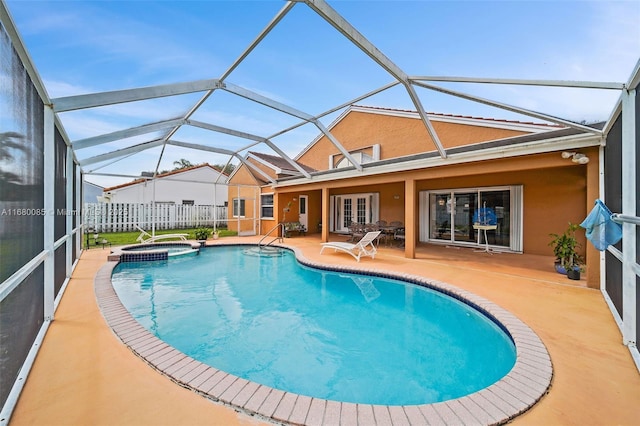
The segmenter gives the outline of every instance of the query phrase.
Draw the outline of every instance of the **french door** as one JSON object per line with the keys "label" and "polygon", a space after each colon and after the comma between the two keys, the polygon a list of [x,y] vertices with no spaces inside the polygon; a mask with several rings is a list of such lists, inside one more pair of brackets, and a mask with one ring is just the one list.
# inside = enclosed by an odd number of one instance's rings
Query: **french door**
{"label": "french door", "polygon": [[378,201],[379,197],[377,193],[367,193],[363,194],[347,194],[331,197],[332,211],[332,231],[337,232],[348,232],[348,227],[351,222],[356,222],[362,224],[371,223],[378,220]]}

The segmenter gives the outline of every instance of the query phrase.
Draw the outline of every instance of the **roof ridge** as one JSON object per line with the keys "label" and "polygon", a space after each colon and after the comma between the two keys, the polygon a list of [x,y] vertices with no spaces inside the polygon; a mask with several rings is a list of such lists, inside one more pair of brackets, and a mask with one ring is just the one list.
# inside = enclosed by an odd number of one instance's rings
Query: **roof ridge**
{"label": "roof ridge", "polygon": [[[185,168],[173,170],[163,173],[156,175],[155,178],[161,178],[193,170],[204,167],[209,167],[218,172],[226,176],[227,174],[215,167],[208,163],[201,163],[203,164],[193,165]],[[141,183],[152,178],[146,179],[141,177],[129,182],[111,187],[103,188],[104,193],[105,192]]]}

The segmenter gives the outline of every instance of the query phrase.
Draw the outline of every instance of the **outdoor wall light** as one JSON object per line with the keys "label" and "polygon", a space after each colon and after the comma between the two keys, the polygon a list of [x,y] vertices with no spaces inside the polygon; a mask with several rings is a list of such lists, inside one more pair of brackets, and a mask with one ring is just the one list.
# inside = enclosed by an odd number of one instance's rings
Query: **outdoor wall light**
{"label": "outdoor wall light", "polygon": [[561,154],[562,158],[567,159],[571,158],[572,162],[579,164],[587,164],[589,161],[589,159],[585,154],[573,152],[568,152],[566,151]]}

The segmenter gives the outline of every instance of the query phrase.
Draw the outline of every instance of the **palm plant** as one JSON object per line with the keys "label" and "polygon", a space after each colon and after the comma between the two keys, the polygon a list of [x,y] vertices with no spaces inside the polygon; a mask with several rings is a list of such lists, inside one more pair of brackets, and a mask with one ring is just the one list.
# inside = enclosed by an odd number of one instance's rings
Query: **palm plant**
{"label": "palm plant", "polygon": [[582,256],[578,252],[580,245],[575,235],[576,230],[579,228],[579,225],[569,222],[568,228],[561,234],[551,233],[552,241],[548,244],[553,247],[553,252],[557,262],[563,267],[565,271],[576,268],[580,268],[584,263]]}

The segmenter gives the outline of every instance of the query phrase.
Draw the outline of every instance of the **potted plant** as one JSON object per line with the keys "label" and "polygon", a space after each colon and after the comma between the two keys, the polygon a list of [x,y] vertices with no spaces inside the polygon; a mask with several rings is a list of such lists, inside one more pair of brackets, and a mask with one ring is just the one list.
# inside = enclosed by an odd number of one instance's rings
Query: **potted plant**
{"label": "potted plant", "polygon": [[576,230],[579,228],[579,225],[569,222],[568,228],[561,234],[551,233],[552,241],[548,244],[553,247],[553,252],[556,258],[555,265],[556,271],[560,273],[565,274],[571,279],[580,280],[580,274],[584,261],[582,257],[578,252],[580,245],[575,235]]}
{"label": "potted plant", "polygon": [[196,240],[201,241],[206,241],[212,231],[211,229],[204,227],[200,227],[195,230],[195,236]]}

